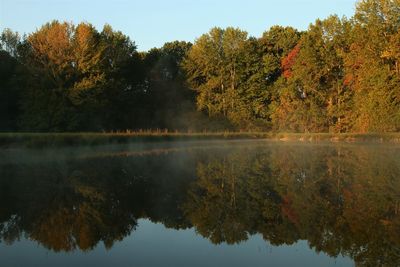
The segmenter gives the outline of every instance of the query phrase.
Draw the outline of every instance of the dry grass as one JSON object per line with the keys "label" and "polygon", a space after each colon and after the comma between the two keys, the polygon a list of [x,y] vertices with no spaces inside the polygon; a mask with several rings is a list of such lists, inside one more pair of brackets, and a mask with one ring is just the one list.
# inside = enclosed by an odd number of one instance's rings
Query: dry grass
{"label": "dry grass", "polygon": [[326,142],[376,142],[374,143],[388,142],[400,144],[400,133],[370,133],[366,134],[350,133],[337,134],[333,133],[284,133],[262,132],[202,132],[198,133],[194,132],[169,132],[164,130],[148,131],[141,131],[108,132],[86,133],[0,133],[0,147],[33,147],[37,148],[53,146],[69,146],[111,144],[143,142],[178,141],[201,140],[221,140],[244,139],[266,139],[278,141],[317,142],[325,141]]}

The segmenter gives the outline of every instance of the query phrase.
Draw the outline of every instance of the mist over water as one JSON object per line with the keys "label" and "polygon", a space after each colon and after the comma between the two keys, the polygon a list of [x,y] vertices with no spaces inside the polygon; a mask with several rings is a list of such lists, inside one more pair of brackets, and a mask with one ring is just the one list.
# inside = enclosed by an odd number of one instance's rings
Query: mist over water
{"label": "mist over water", "polygon": [[0,265],[11,266],[137,266],[390,266],[399,266],[400,260],[400,148],[392,145],[311,144],[258,141],[219,141],[197,142],[169,142],[44,149],[4,149],[0,151]]}

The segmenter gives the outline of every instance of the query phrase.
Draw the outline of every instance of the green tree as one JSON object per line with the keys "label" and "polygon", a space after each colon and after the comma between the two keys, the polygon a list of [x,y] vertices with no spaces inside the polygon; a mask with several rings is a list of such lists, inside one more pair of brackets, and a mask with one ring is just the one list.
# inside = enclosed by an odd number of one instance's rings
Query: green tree
{"label": "green tree", "polygon": [[262,37],[259,39],[262,46],[262,68],[259,72],[263,73],[264,79],[263,88],[268,95],[266,103],[267,107],[265,107],[268,113],[267,120],[273,122],[276,110],[275,111],[275,106],[278,102],[282,91],[282,84],[284,81],[283,77],[286,75],[285,70],[282,66],[282,62],[287,58],[295,56],[298,47],[295,49],[302,34],[292,27],[273,26],[268,31],[264,32]]}
{"label": "green tree", "polygon": [[208,34],[205,34],[198,38],[190,51],[183,65],[186,72],[189,84],[197,93],[197,105],[200,110],[205,110],[211,116],[224,116],[238,126],[246,125],[251,119],[251,110],[244,99],[246,91],[243,85],[246,76],[245,59],[248,38],[247,33],[238,29],[232,28],[220,29],[222,28],[212,28]]}
{"label": "green tree", "polygon": [[21,95],[21,87],[24,82],[25,74],[23,65],[19,61],[18,51],[21,44],[21,39],[17,32],[15,33],[8,29],[5,29],[0,36],[0,131],[15,131],[17,128],[17,121],[20,114],[19,102]]}
{"label": "green tree", "polygon": [[271,107],[273,110],[272,117],[275,129],[305,132],[320,132],[331,130],[342,131],[347,126],[343,124],[344,111],[347,111],[351,97],[347,91],[343,81],[344,77],[344,68],[341,50],[346,48],[345,38],[347,21],[343,19],[343,23],[338,17],[331,17],[323,21],[317,20],[302,37],[297,45],[282,61],[283,75],[285,79],[276,84],[281,88],[280,95]]}
{"label": "green tree", "polygon": [[189,90],[185,82],[185,77],[181,65],[192,45],[191,43],[180,41],[175,41],[164,44],[162,48],[154,48],[144,54],[143,58],[145,73],[145,88],[146,92],[144,102],[147,113],[145,128],[164,128],[174,130],[186,130],[195,124],[196,122],[184,119],[195,112],[194,96],[193,92]]}
{"label": "green tree", "polygon": [[351,34],[352,38],[349,51],[346,55],[346,70],[351,80],[351,86],[354,91],[354,113],[355,113],[353,130],[358,132],[395,131],[399,129],[400,100],[399,95],[398,55],[396,51],[396,46],[398,34],[400,26],[398,19],[400,15],[400,2],[388,0],[365,0],[358,2],[353,20],[353,30]]}

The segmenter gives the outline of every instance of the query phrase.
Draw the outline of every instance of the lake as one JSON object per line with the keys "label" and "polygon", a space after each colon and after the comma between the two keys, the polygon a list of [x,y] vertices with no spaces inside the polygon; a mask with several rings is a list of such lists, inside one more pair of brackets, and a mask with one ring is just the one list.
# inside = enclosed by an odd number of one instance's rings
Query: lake
{"label": "lake", "polygon": [[253,266],[400,266],[400,146],[388,144],[306,143],[263,141],[225,141],[203,142],[186,141],[88,147],[33,149],[0,149],[0,266]]}

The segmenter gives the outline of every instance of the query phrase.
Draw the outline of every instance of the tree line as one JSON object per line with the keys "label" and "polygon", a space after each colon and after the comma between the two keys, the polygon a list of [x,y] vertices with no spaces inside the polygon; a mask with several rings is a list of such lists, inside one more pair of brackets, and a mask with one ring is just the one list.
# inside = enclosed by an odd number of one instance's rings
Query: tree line
{"label": "tree line", "polygon": [[238,28],[214,28],[191,43],[180,41],[169,42],[160,48],[154,48],[146,52],[138,52],[135,44],[129,37],[107,25],[100,31],[88,23],[73,24],[55,21],[49,22],[33,33],[23,36],[8,29],[2,32],[0,50],[0,131],[98,131],[151,129],[189,130],[196,131],[230,129],[296,132],[394,132],[400,129],[400,0],[361,0],[357,2],[354,16],[350,18],[331,16],[323,20],[317,20],[304,32],[291,27],[274,26],[257,38]]}

